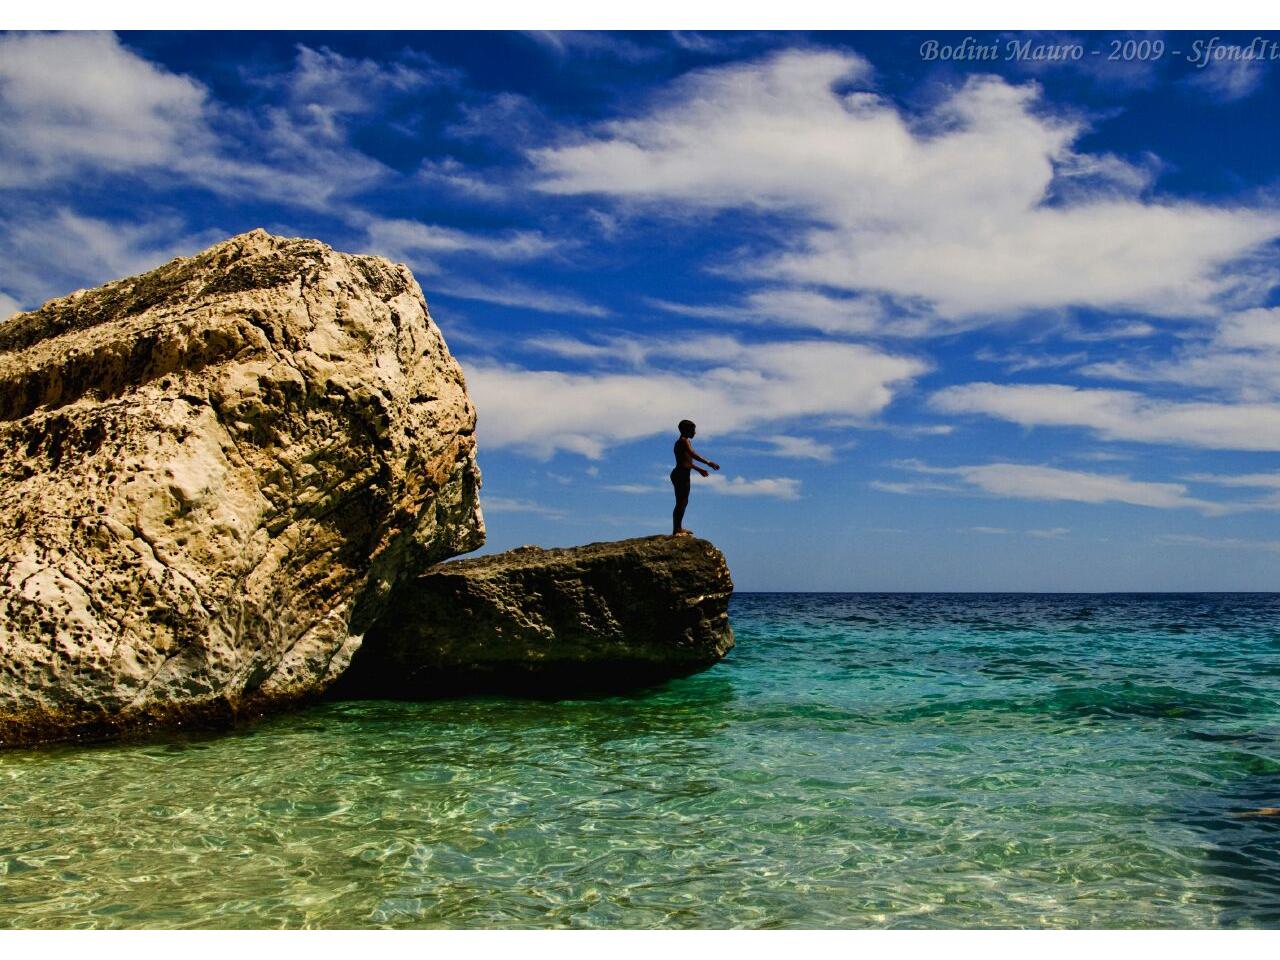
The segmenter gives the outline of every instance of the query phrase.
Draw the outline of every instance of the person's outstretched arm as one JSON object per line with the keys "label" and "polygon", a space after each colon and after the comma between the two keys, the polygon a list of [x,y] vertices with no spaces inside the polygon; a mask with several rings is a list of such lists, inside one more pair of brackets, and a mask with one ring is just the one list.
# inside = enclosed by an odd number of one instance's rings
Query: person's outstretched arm
{"label": "person's outstretched arm", "polygon": [[693,459],[709,466],[715,470],[719,470],[720,468],[718,464],[710,460],[703,457],[694,451],[690,443],[687,448],[690,454]]}

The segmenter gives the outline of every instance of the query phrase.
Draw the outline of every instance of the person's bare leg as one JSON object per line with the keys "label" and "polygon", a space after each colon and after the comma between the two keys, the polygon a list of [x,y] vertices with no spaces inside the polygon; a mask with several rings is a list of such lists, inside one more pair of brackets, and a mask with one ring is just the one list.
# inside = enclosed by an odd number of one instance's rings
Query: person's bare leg
{"label": "person's bare leg", "polygon": [[673,511],[673,536],[684,534],[688,534],[690,531],[684,529],[682,525],[683,517],[688,504],[688,498],[677,498],[675,507]]}

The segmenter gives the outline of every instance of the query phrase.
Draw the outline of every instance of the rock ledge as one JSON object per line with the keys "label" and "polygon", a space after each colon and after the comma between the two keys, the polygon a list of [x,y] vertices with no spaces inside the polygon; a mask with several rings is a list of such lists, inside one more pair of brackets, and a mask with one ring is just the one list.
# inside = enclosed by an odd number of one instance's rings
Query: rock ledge
{"label": "rock ledge", "polygon": [[523,547],[501,554],[438,564],[401,588],[333,691],[338,696],[435,697],[482,691],[563,694],[622,689],[695,672],[716,663],[734,644],[726,608],[733,586],[723,555],[709,541],[688,537],[658,536],[556,549]]}

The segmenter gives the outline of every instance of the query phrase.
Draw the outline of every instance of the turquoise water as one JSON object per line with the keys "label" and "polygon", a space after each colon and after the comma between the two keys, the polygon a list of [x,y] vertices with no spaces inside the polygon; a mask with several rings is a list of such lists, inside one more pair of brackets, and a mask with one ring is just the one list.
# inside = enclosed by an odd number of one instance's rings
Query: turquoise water
{"label": "turquoise water", "polygon": [[234,732],[132,744],[0,753],[0,925],[12,927],[1244,927],[1280,925],[1280,817],[1238,816],[1249,809],[1280,805],[1280,595],[747,595],[732,600],[738,648],[717,668],[640,695],[565,702],[477,699],[428,703],[334,702]]}

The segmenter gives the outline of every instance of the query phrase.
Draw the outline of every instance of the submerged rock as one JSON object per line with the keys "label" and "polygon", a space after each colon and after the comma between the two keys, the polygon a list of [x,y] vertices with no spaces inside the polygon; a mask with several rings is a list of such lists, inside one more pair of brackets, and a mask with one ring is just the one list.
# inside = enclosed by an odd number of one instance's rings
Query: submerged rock
{"label": "submerged rock", "polygon": [[334,690],[352,696],[425,697],[477,691],[572,692],[629,687],[695,672],[716,663],[734,644],[726,608],[733,586],[723,555],[710,542],[690,537],[659,536],[558,549],[524,547],[500,554],[439,564],[401,587]]}
{"label": "submerged rock", "polygon": [[107,733],[140,725],[203,722],[267,708],[320,692],[343,671],[398,580],[484,543],[473,438],[475,415],[462,378],[409,270],[378,258],[339,254],[317,241],[279,238],[256,230],[143,275],[70,295],[0,324],[0,706],[0,742],[7,744]]}

